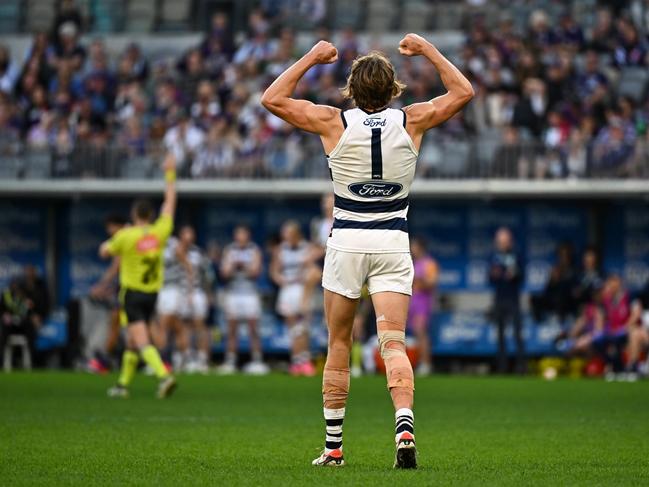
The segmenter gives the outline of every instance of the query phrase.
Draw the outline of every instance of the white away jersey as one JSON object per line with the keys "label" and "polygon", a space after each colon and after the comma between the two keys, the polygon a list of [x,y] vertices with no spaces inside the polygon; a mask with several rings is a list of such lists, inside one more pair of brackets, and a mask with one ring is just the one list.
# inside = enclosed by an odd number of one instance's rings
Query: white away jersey
{"label": "white away jersey", "polygon": [[328,156],[328,162],[334,187],[335,199],[333,228],[327,246],[337,250],[361,253],[392,253],[409,252],[409,243],[407,222],[408,198],[411,184],[414,178],[418,152],[405,129],[406,115],[403,111],[389,108],[373,113],[358,108],[341,112],[345,130],[338,143]]}
{"label": "white away jersey", "polygon": [[294,247],[285,242],[279,245],[279,257],[281,268],[281,274],[287,284],[293,284],[303,282],[305,266],[308,259],[310,248],[306,241],[301,241],[298,245]]}

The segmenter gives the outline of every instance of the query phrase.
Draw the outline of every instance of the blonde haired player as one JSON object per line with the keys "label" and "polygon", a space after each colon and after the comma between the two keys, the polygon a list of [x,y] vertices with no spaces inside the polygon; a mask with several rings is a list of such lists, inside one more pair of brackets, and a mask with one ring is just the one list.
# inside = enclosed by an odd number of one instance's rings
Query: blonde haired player
{"label": "blonde haired player", "polygon": [[117,384],[108,391],[109,397],[128,397],[128,388],[136,372],[140,358],[153,370],[159,381],[157,395],[160,399],[167,397],[175,390],[176,381],[163,364],[158,351],[152,343],[149,331],[149,324],[155,311],[157,298],[163,282],[163,271],[162,254],[167,241],[173,230],[173,220],[177,203],[175,159],[171,154],[165,161],[165,186],[164,201],[158,218],[154,222],[154,209],[147,200],[139,200],[134,203],[132,209],[132,226],[123,228],[101,245],[99,253],[102,258],[120,256],[120,301],[123,314],[122,325],[126,327],[126,349],[123,354],[121,370]]}
{"label": "blonde haired player", "polygon": [[429,101],[410,105],[401,110],[389,109],[390,101],[400,95],[404,86],[397,80],[395,70],[385,55],[376,52],[357,58],[354,62],[343,94],[353,100],[357,108],[343,112],[337,108],[291,98],[299,81],[312,66],[334,63],[338,58],[337,50],[330,42],[320,41],[303,57],[279,76],[263,95],[261,102],[269,111],[296,127],[319,135],[328,158],[335,194],[334,222],[331,236],[328,241],[323,274],[325,312],[329,335],[328,354],[323,377],[323,391],[326,440],[324,453],[313,461],[314,465],[343,465],[342,428],[349,386],[349,363],[354,315],[363,284],[367,283],[376,313],[380,350],[386,365],[388,386],[396,412],[396,449],[395,468],[416,468],[413,407],[414,391],[413,371],[405,352],[405,329],[413,278],[407,229],[408,196],[423,135],[429,129],[447,120],[459,111],[474,96],[471,84],[434,46],[419,35],[409,34],[400,42],[399,51],[404,56],[425,56],[438,71],[447,93]]}

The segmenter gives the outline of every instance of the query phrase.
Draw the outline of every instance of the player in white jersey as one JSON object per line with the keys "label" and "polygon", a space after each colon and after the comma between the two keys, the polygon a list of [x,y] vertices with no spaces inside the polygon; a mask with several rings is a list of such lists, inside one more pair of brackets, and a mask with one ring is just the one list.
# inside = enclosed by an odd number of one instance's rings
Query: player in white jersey
{"label": "player in white jersey", "polygon": [[[156,334],[156,345],[163,351],[167,345],[167,337],[170,331],[174,333],[176,350],[173,359],[174,369],[184,369],[188,372],[207,372],[210,343],[209,331],[205,323],[208,310],[208,298],[206,290],[209,283],[206,260],[200,249],[195,244],[195,230],[189,225],[185,225],[179,230],[178,238],[170,238],[163,254],[165,273],[164,285],[160,292],[157,303],[157,309],[159,316],[159,328]],[[191,351],[191,334],[195,334],[196,352]]]}
{"label": "player in white jersey", "polygon": [[221,276],[227,283],[224,303],[224,307],[228,328],[227,342],[225,360],[219,371],[225,374],[230,374],[236,371],[238,344],[238,326],[243,321],[247,322],[248,326],[251,357],[251,362],[244,367],[244,372],[256,375],[266,374],[269,370],[263,359],[261,343],[258,326],[261,315],[261,302],[256,281],[262,272],[262,255],[260,249],[251,239],[250,229],[244,225],[238,225],[234,231],[234,241],[225,248],[221,265]]}
{"label": "player in white jersey", "polygon": [[187,334],[182,325],[182,315],[186,298],[185,286],[191,275],[191,267],[177,237],[170,237],[163,252],[164,282],[158,296],[156,308],[158,316],[157,324],[151,329],[155,344],[167,362],[169,357],[165,355],[168,345],[169,334],[173,333],[177,349],[174,353],[173,363],[175,369],[179,371],[183,364],[183,353],[187,346]]}
{"label": "player in white jersey", "polygon": [[473,96],[472,84],[432,44],[416,34],[409,34],[400,42],[399,51],[404,56],[425,56],[438,71],[447,93],[434,99],[395,110],[388,107],[391,101],[400,95],[404,87],[397,79],[395,69],[385,55],[375,52],[355,59],[343,94],[354,101],[357,108],[343,112],[339,109],[291,98],[297,84],[312,66],[336,62],[338,55],[336,47],[322,40],[279,77],[264,93],[261,102],[272,113],[298,128],[320,135],[329,163],[335,194],[334,222],[331,236],[328,241],[323,280],[326,319],[329,332],[329,350],[323,378],[323,392],[326,433],[325,450],[313,465],[343,465],[342,426],[349,387],[349,359],[354,315],[362,285],[367,283],[376,314],[380,351],[386,365],[388,386],[396,412],[396,444],[395,467],[416,468],[413,407],[414,383],[412,367],[405,353],[405,329],[413,277],[407,229],[408,194],[414,176],[418,150],[425,132],[456,114]]}
{"label": "player in white jersey", "polygon": [[276,305],[277,311],[283,318],[288,329],[291,340],[291,363],[289,371],[292,375],[303,375],[310,376],[315,375],[315,369],[311,361],[310,348],[309,322],[304,319],[303,306],[304,281],[306,272],[311,262],[310,246],[303,238],[298,222],[288,221],[283,224],[281,232],[282,241],[273,254],[270,269],[270,277],[280,287]]}
{"label": "player in white jersey", "polygon": [[[209,362],[211,342],[209,329],[206,324],[206,320],[209,308],[209,301],[208,296],[213,279],[211,266],[202,250],[195,244],[196,236],[194,228],[188,224],[180,228],[179,236],[181,253],[183,253],[189,265],[190,270],[185,285],[186,294],[181,312],[181,317],[189,327],[189,339],[184,342],[186,347],[185,368],[186,372],[195,372],[206,373],[209,369]],[[192,336],[193,334],[195,349],[191,349]]]}

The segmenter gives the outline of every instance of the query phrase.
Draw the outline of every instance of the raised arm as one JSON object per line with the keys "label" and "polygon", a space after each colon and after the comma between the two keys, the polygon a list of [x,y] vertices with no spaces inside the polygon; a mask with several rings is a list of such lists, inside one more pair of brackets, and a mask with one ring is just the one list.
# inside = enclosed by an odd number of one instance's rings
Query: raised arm
{"label": "raised arm", "polygon": [[[338,60],[338,53],[336,49],[331,43],[324,41],[319,41],[312,49],[299,60],[285,71],[270,85],[261,98],[262,105],[272,113],[297,128],[320,135],[325,143],[325,138],[334,137],[338,132],[338,139],[344,129],[339,115],[340,109],[324,105],[317,105],[309,101],[291,98],[299,81],[310,68],[318,64],[330,64]],[[332,124],[331,120],[338,119],[339,124]],[[335,130],[338,125],[340,130]]]}
{"label": "raised arm", "polygon": [[169,152],[165,158],[164,164],[163,166],[165,178],[165,188],[163,205],[160,211],[161,215],[167,215],[173,218],[175,213],[177,202],[176,177],[176,159],[172,152]]}
{"label": "raised arm", "polygon": [[446,121],[462,109],[474,97],[474,91],[468,79],[448,60],[441,54],[437,48],[421,36],[412,33],[405,36],[400,42],[399,51],[404,56],[424,56],[431,62],[439,73],[442,83],[448,92],[427,102],[413,104],[403,108],[407,115],[407,129],[418,146],[424,132]]}

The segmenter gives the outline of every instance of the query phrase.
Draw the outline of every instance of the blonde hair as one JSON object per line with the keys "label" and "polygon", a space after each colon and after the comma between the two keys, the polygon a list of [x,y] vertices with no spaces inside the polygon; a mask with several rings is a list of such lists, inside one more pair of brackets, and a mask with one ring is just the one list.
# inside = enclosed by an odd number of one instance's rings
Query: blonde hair
{"label": "blonde hair", "polygon": [[395,68],[383,52],[373,51],[366,55],[357,57],[353,62],[346,85],[341,91],[344,97],[353,100],[358,108],[373,110],[380,109],[389,104],[391,100],[401,95],[406,85],[397,79]]}

